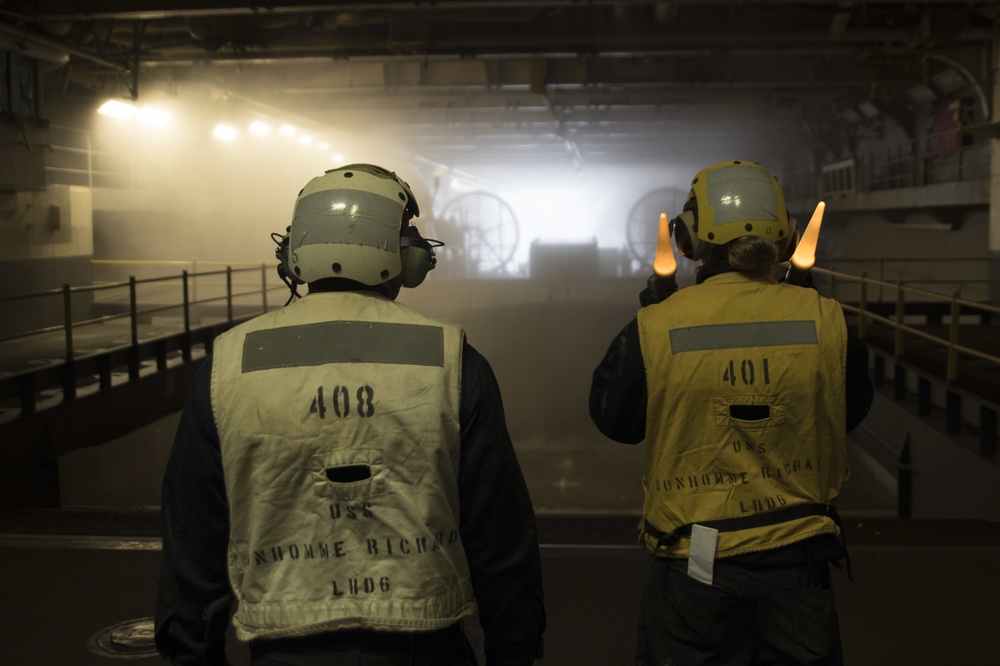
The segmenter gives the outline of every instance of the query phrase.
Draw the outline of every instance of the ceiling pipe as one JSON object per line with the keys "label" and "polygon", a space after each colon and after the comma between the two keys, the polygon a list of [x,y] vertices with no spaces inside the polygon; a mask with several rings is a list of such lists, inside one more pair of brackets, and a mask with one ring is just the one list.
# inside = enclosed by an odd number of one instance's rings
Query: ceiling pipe
{"label": "ceiling pipe", "polygon": [[13,45],[13,50],[38,59],[65,65],[70,55],[79,58],[126,73],[127,69],[114,62],[37,35],[4,23],[0,23],[0,39]]}
{"label": "ceiling pipe", "polygon": [[[37,9],[31,14],[37,18],[84,20],[156,20],[168,18],[204,16],[277,15],[276,14],[356,11],[377,12],[411,10],[445,10],[535,8],[539,9],[623,5],[651,5],[650,0],[492,0],[436,0],[431,4],[427,0],[389,1],[372,0],[340,3],[297,1],[284,2],[273,0],[265,5],[248,2],[236,6],[202,7],[203,3],[184,2],[164,3],[153,9],[64,12],[55,10],[50,14]],[[755,4],[765,6],[802,5],[816,7],[840,7],[844,0],[755,0]],[[875,6],[939,5],[942,0],[865,0],[864,5]],[[671,4],[730,5],[741,4],[741,0],[672,0]]]}

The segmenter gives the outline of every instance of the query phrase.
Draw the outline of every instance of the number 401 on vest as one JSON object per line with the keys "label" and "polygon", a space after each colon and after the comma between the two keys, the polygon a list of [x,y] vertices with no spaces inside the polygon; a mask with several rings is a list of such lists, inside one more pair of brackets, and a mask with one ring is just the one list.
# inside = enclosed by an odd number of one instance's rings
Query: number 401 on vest
{"label": "number 401 on vest", "polygon": [[[738,373],[736,370],[736,361],[730,359],[728,364],[724,366],[723,383],[729,383],[732,387],[737,384],[738,378],[745,385],[753,385],[757,379],[754,361],[750,359],[743,359],[740,364],[740,369]],[[760,365],[763,384],[770,384],[769,375],[768,358],[763,358]]]}

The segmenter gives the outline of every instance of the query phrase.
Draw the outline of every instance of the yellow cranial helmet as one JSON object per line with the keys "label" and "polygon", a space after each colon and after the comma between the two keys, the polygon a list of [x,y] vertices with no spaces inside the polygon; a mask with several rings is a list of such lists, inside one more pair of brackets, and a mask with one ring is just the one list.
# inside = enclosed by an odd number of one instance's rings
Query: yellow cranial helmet
{"label": "yellow cranial helmet", "polygon": [[721,163],[703,170],[694,177],[684,211],[674,222],[678,235],[678,246],[683,254],[693,259],[706,259],[711,251],[711,246],[723,245],[742,236],[756,236],[766,238],[778,244],[782,255],[795,233],[790,227],[790,221],[783,193],[777,179],[767,170],[753,162],[735,160]]}

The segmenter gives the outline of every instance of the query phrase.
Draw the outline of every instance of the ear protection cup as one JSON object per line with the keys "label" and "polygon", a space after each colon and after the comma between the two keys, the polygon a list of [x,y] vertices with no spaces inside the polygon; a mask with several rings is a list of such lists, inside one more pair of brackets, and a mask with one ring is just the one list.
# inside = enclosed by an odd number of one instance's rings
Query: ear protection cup
{"label": "ear protection cup", "polygon": [[289,263],[290,227],[286,227],[286,232],[279,239],[277,233],[272,233],[272,238],[276,243],[275,256],[278,261],[277,271],[280,278],[285,281],[289,281],[295,284],[305,284],[302,280],[295,275]]}
{"label": "ear protection cup", "polygon": [[422,238],[416,226],[407,226],[402,231],[400,239],[400,251],[403,281],[402,286],[408,288],[418,287],[424,280],[428,272],[436,266],[436,258],[433,249],[435,245],[440,246],[440,242]]}
{"label": "ear protection cup", "polygon": [[782,263],[790,261],[791,257],[794,252],[801,237],[800,232],[797,227],[797,220],[789,215],[789,235],[785,240],[778,244],[779,250],[779,257],[778,262]]}
{"label": "ear protection cup", "polygon": [[674,218],[670,221],[671,233],[682,256],[688,259],[695,260],[692,237],[696,230],[696,219],[694,211],[686,210],[681,215]]}
{"label": "ear protection cup", "polygon": [[432,255],[429,246],[425,247],[414,245],[401,247],[402,274],[403,278],[402,287],[413,288],[419,286],[424,280],[430,269]]}

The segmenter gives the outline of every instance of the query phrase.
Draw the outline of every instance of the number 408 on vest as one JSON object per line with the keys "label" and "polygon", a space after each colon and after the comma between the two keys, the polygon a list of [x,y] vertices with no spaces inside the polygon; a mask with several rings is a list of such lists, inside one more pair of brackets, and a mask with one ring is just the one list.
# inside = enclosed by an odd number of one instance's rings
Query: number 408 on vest
{"label": "number 408 on vest", "polygon": [[312,400],[309,412],[323,419],[327,418],[328,411],[332,412],[331,417],[340,418],[346,418],[355,414],[360,417],[365,418],[372,417],[375,412],[374,398],[375,394],[374,388],[369,385],[363,385],[352,391],[346,386],[340,385],[328,390],[321,386],[317,388]]}

